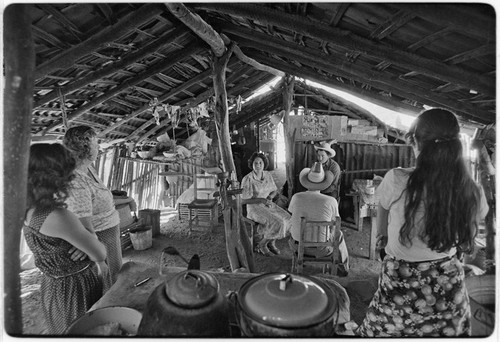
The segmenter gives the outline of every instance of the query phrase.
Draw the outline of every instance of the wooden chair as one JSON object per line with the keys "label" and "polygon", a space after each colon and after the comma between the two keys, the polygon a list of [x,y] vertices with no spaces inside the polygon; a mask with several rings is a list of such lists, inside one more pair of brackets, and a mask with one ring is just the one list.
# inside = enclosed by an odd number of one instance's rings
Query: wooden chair
{"label": "wooden chair", "polygon": [[[335,240],[336,230],[340,230],[341,224],[341,220],[339,216],[335,220],[329,221],[310,221],[302,217],[301,220],[300,239],[298,242],[298,248],[297,253],[293,253],[292,264],[292,272],[302,273],[303,271],[304,264],[316,264],[323,265],[323,273],[327,273],[326,271],[331,274],[334,269],[336,275],[335,259],[338,254],[338,244]],[[323,257],[316,257],[304,255],[304,250],[309,247],[332,247],[333,251],[330,255]],[[323,238],[320,237],[324,234]]]}
{"label": "wooden chair", "polygon": [[199,174],[195,173],[193,178],[194,192],[194,200],[187,205],[188,211],[189,230],[191,234],[195,227],[202,228],[207,226],[212,232],[218,224],[218,219],[219,215],[218,210],[218,200],[213,197],[213,193],[218,189],[216,184],[217,180],[216,175],[212,174]]}

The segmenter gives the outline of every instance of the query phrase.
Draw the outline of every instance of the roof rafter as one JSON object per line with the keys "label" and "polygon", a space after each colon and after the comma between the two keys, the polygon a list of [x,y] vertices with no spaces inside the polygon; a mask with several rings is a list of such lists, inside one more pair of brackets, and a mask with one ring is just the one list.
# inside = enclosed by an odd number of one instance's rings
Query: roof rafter
{"label": "roof rafter", "polygon": [[456,66],[451,66],[439,61],[426,58],[406,51],[402,51],[386,44],[378,43],[356,35],[351,32],[342,30],[332,27],[322,27],[306,18],[291,14],[286,14],[261,5],[234,3],[201,3],[194,5],[196,9],[213,10],[228,14],[250,18],[265,24],[269,24],[283,28],[321,40],[327,41],[331,44],[353,50],[359,53],[389,61],[393,64],[448,82],[455,83],[467,87],[472,87],[476,90],[491,96],[495,96],[496,92],[494,84],[490,78],[472,73]]}

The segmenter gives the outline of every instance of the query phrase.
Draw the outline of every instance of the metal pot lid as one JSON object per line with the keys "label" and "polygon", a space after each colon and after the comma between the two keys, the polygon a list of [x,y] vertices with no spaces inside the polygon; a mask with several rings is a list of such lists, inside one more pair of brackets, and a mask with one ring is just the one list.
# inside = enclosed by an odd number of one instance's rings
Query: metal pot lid
{"label": "metal pot lid", "polygon": [[263,323],[278,327],[307,327],[324,321],[333,315],[335,305],[333,291],[319,280],[300,275],[280,274],[266,274],[252,279],[243,285],[238,296],[238,300],[242,310],[256,320]]}
{"label": "metal pot lid", "polygon": [[176,275],[168,281],[165,288],[165,292],[168,298],[176,305],[187,308],[195,308],[204,306],[211,302],[219,294],[219,284],[215,278],[211,275],[202,271],[196,270],[187,270]]}

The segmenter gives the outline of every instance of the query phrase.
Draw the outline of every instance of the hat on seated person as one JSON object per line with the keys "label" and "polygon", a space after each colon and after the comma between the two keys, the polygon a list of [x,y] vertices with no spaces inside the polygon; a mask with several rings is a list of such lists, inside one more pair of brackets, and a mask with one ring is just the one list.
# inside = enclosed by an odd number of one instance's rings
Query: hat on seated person
{"label": "hat on seated person", "polygon": [[330,186],[332,182],[334,177],[332,172],[328,170],[325,172],[320,162],[315,162],[311,168],[305,168],[300,172],[299,176],[299,180],[302,186],[312,191],[317,190],[321,191],[325,189]]}
{"label": "hat on seated person", "polygon": [[329,156],[331,158],[335,157],[336,153],[331,147],[331,144],[325,141],[324,141],[320,143],[320,146],[314,145],[315,150],[324,150]]}

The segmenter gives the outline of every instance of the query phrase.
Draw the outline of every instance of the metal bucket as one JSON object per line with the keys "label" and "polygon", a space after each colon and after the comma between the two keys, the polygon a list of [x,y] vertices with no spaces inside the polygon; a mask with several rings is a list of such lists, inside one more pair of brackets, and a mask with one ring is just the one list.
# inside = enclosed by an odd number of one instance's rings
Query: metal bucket
{"label": "metal bucket", "polygon": [[495,323],[495,275],[484,275],[482,276],[473,276],[465,279],[465,283],[469,296],[470,301],[472,318],[471,323],[471,330],[472,336],[485,337],[491,335],[494,329]]}

